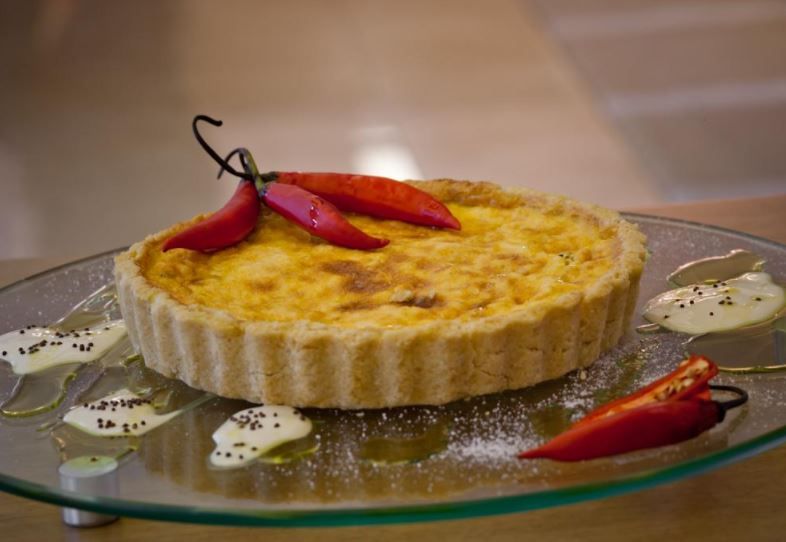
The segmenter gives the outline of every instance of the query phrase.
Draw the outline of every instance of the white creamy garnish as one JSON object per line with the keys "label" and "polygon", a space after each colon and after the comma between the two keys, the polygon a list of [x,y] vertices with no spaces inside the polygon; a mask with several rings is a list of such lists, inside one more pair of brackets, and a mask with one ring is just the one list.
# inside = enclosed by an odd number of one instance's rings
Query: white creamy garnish
{"label": "white creamy garnish", "polygon": [[649,321],[669,329],[694,335],[733,329],[768,320],[781,310],[786,302],[786,296],[782,287],[772,282],[770,275],[762,272],[751,272],[731,279],[705,284],[696,284],[668,291],[650,300],[644,308],[644,317]]}
{"label": "white creamy garnish", "polygon": [[286,442],[299,439],[308,435],[313,427],[311,421],[294,408],[286,406],[265,405],[251,408],[235,413],[214,432],[212,437],[216,446],[210,457],[210,462],[216,467],[240,467],[252,462],[264,453]]}
{"label": "white creamy garnish", "polygon": [[141,435],[165,423],[180,414],[183,410],[177,410],[164,414],[157,414],[151,402],[126,389],[122,389],[101,399],[88,403],[82,404],[70,410],[64,417],[64,422],[83,431],[93,435],[110,437],[119,436],[136,436]]}
{"label": "white creamy garnish", "polygon": [[91,362],[101,357],[126,334],[126,325],[121,319],[86,328],[67,331],[34,326],[30,326],[0,335],[0,358],[9,361],[15,374],[27,374],[37,372],[53,366],[77,362]]}

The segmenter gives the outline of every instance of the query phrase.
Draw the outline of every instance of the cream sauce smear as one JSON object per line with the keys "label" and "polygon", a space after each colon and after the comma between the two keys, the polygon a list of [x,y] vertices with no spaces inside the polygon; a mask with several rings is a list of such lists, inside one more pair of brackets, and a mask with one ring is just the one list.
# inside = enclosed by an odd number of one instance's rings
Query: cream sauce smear
{"label": "cream sauce smear", "polygon": [[644,317],[649,321],[671,330],[696,335],[710,332],[725,331],[765,321],[777,314],[786,305],[786,296],[784,288],[774,283],[770,275],[762,272],[751,272],[727,280],[701,284],[690,285],[665,292],[650,300],[644,308]]}
{"label": "cream sauce smear", "polygon": [[64,416],[63,421],[68,424],[92,435],[107,437],[140,436],[170,420],[180,414],[183,410],[177,410],[164,414],[157,414],[151,401],[142,398],[136,394],[126,389],[122,389],[96,401],[85,403],[73,408]]}
{"label": "cream sauce smear", "polygon": [[211,465],[218,467],[240,467],[249,464],[270,450],[287,442],[299,439],[308,435],[312,429],[311,421],[294,408],[287,406],[265,405],[251,408],[235,413],[215,431],[212,437],[216,446],[210,457]]}
{"label": "cream sauce smear", "polygon": [[70,331],[34,326],[30,326],[0,335],[0,358],[10,362],[13,372],[20,375],[34,373],[58,365],[80,362],[84,363],[97,360],[126,335],[126,325],[121,319],[85,328]]}

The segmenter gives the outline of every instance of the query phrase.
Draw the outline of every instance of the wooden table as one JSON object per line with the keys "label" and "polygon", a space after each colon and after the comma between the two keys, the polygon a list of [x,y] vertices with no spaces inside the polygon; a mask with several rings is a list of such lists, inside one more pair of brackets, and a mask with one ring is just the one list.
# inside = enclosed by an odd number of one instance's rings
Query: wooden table
{"label": "wooden table", "polygon": [[[145,539],[164,541],[252,540],[263,539],[267,541],[290,540],[329,542],[335,540],[452,540],[579,540],[583,541],[692,540],[782,540],[786,539],[786,514],[782,512],[786,494],[786,447],[782,446],[737,464],[678,482],[639,492],[598,501],[525,513],[477,519],[423,524],[325,529],[260,529],[213,527],[125,519],[101,528],[79,530],[62,526],[57,507],[0,494],[0,535],[5,540],[110,540],[114,542]],[[636,210],[642,212],[692,220],[737,229],[786,244],[786,194],[778,197],[688,204]],[[63,257],[0,262],[0,284],[67,260]]]}

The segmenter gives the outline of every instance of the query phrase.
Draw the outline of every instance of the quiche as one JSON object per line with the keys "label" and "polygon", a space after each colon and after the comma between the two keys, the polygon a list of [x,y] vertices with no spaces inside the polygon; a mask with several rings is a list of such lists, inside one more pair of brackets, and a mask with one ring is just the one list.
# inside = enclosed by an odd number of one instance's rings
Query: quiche
{"label": "quiche", "polygon": [[531,386],[586,366],[619,342],[632,317],[645,256],[645,239],[638,229],[611,210],[530,190],[505,190],[495,184],[441,179],[411,183],[440,199],[461,222],[462,230],[442,230],[351,214],[350,221],[371,235],[392,239],[389,246],[373,252],[345,249],[318,240],[264,208],[257,228],[246,240],[230,248],[208,254],[180,249],[161,251],[165,239],[205,217],[200,216],[146,238],[116,257],[115,274],[119,301],[132,343],[141,352],[148,367],[193,386],[226,397],[302,407],[373,408],[420,404],[441,404],[466,397]]}

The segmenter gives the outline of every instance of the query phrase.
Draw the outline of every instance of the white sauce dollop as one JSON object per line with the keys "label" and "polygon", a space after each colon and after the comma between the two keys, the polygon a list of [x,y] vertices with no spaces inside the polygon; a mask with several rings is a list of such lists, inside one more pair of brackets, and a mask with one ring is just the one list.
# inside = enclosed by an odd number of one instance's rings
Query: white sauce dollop
{"label": "white sauce dollop", "polygon": [[312,431],[312,422],[293,407],[266,405],[250,408],[236,413],[216,430],[212,437],[216,446],[210,457],[210,462],[216,467],[240,467],[252,462],[264,453],[284,443],[306,437]]}
{"label": "white sauce dollop", "polygon": [[157,414],[151,402],[126,389],[122,389],[103,398],[89,403],[85,403],[70,410],[64,417],[64,422],[83,431],[96,436],[114,437],[121,436],[139,436],[165,423],[180,414],[183,410],[177,410],[164,414]]}
{"label": "white sauce dollop", "polygon": [[126,334],[126,326],[122,320],[116,320],[91,327],[68,331],[32,326],[0,335],[0,359],[4,359],[11,363],[13,372],[17,374],[27,374],[37,372],[53,366],[77,362],[91,362],[101,357]]}
{"label": "white sauce dollop", "polygon": [[644,317],[649,321],[671,330],[695,335],[700,334],[734,329],[768,320],[780,311],[786,303],[786,295],[783,288],[773,282],[769,274],[761,272],[751,272],[734,278],[709,284],[696,284],[668,291],[650,300],[644,308]]}

